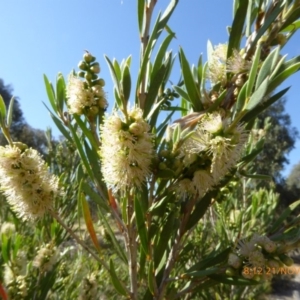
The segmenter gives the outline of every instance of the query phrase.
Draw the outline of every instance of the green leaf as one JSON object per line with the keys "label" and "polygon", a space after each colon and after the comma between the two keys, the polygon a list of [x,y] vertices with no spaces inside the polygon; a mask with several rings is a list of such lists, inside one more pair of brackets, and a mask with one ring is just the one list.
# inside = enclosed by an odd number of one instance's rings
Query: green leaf
{"label": "green leaf", "polygon": [[46,75],[44,73],[44,80],[49,101],[55,113],[57,113],[56,99],[55,96],[54,90],[52,85],[49,81]]}
{"label": "green leaf", "polygon": [[253,0],[249,0],[249,1],[246,17],[246,26],[245,35],[246,37],[250,36],[251,32],[252,18],[251,19],[252,14]]}
{"label": "green leaf", "polygon": [[146,3],[145,0],[138,0],[138,23],[140,36],[142,36],[143,27],[144,19],[145,3]]}
{"label": "green leaf", "polygon": [[2,127],[5,123],[6,113],[6,106],[4,101],[1,95],[0,96],[0,121],[2,125],[3,123]]}
{"label": "green leaf", "polygon": [[207,276],[210,277],[212,279],[221,283],[232,285],[245,286],[257,285],[260,283],[256,281],[239,277],[229,277],[225,275],[215,274]]}
{"label": "green leaf", "polygon": [[246,97],[247,83],[245,83],[241,89],[238,95],[238,96],[235,109],[235,115],[239,113],[243,108],[245,103],[248,98]]}
{"label": "green leaf", "polygon": [[246,17],[248,5],[248,0],[242,0],[244,1],[239,1],[239,5],[236,11],[234,19],[232,24],[231,31],[229,39],[227,54],[227,58],[229,58],[232,56],[234,48],[235,49],[240,49],[240,44],[244,27],[244,24]]}
{"label": "green leaf", "polygon": [[154,295],[154,287],[156,283],[155,280],[155,276],[154,265],[153,261],[150,261],[149,265],[148,274],[148,287],[152,295]]}
{"label": "green leaf", "polygon": [[264,180],[272,180],[272,176],[259,174],[250,174],[243,172],[245,171],[240,171],[239,173],[244,177],[253,179]]}
{"label": "green leaf", "polygon": [[271,75],[271,73],[275,67],[277,62],[278,62],[278,57],[280,48],[278,47],[276,47],[268,56],[265,61],[264,61],[260,70],[258,74],[255,89],[257,90],[259,86],[261,86],[262,83],[265,79],[266,77]]}
{"label": "green leaf", "polygon": [[73,116],[77,123],[81,129],[83,133],[88,139],[93,147],[94,150],[97,151],[99,147],[98,146],[97,142],[96,142],[94,137],[91,131],[82,120],[79,115],[74,114]]}
{"label": "green leaf", "polygon": [[206,74],[203,74],[203,67],[202,60],[202,56],[201,54],[198,61],[197,70],[198,84],[200,85],[202,81],[202,77]]}
{"label": "green leaf", "polygon": [[175,230],[174,226],[175,220],[175,215],[176,215],[175,211],[171,211],[166,217],[166,221],[163,224],[161,232],[156,232],[157,239],[154,239],[154,243],[153,247],[154,253],[154,259],[155,267],[158,271],[160,268],[158,267],[165,254],[165,252],[167,249],[167,247],[171,237]]}
{"label": "green leaf", "polygon": [[[144,110],[144,115],[146,115],[148,119],[148,113],[150,112],[151,108],[154,104],[158,94],[158,91],[163,81],[164,77],[166,73],[166,69],[165,65],[161,65],[161,67],[159,71],[157,73],[155,78],[150,83],[150,84],[146,98],[146,100]],[[151,115],[153,113],[152,111]]]}
{"label": "green leaf", "polygon": [[173,38],[173,35],[168,35],[163,42],[160,47],[157,54],[155,59],[154,62],[151,74],[151,81],[153,81],[155,79],[156,75],[159,71],[162,65],[163,60],[166,54],[167,50],[168,47]]}
{"label": "green leaf", "polygon": [[249,98],[252,92],[254,85],[260,60],[261,50],[260,44],[257,48],[255,53],[254,56],[251,68],[249,74],[249,78],[247,84],[246,94],[245,97],[248,98]]}
{"label": "green leaf", "polygon": [[101,252],[101,250],[96,233],[94,227],[90,211],[88,203],[83,193],[81,192],[80,191],[78,196],[80,200],[82,208],[84,218],[87,229],[89,233],[91,239],[94,245],[98,252]]}
{"label": "green leaf", "polygon": [[188,269],[187,273],[189,273],[215,266],[220,264],[223,263],[228,260],[229,253],[231,252],[231,248],[229,247],[220,253],[216,254],[215,251],[213,252],[209,255],[193,266]]}
{"label": "green leaf", "polygon": [[126,104],[129,100],[131,88],[131,78],[129,68],[126,64],[122,73],[122,81],[121,79],[122,88],[124,99],[125,101],[124,106],[126,106]]}
{"label": "green leaf", "polygon": [[289,25],[281,30],[281,32],[286,32],[295,31],[300,28],[300,20],[297,20],[297,21]]}
{"label": "green leaf", "polygon": [[294,10],[285,20],[281,27],[281,32],[294,31],[300,28],[300,20],[298,20],[300,17],[300,7],[299,7],[295,9]]}
{"label": "green leaf", "polygon": [[1,239],[2,245],[1,243],[2,257],[4,262],[7,263],[9,262],[9,241],[7,236],[3,234],[1,235]]}
{"label": "green leaf", "polygon": [[300,204],[300,200],[298,200],[290,205],[283,211],[281,215],[274,223],[270,229],[269,233],[273,233],[281,227],[283,223],[287,218]]}
{"label": "green leaf", "polygon": [[117,77],[119,83],[121,80],[121,67],[122,69],[124,66],[125,61],[123,59],[122,64],[122,65],[120,68],[120,66],[117,60],[114,57],[113,62],[114,70]]}
{"label": "green leaf", "polygon": [[7,126],[9,129],[12,123],[13,110],[14,102],[15,98],[13,97],[12,97],[9,104],[8,110],[6,124],[7,122]]}
{"label": "green leaf", "polygon": [[160,26],[158,26],[162,29],[166,26],[168,21],[176,7],[179,1],[180,0],[171,0],[168,6],[164,12],[160,19]]}
{"label": "green leaf", "polygon": [[143,211],[141,205],[139,197],[135,197],[134,201],[134,205],[135,211],[136,221],[137,229],[141,244],[146,254],[148,253],[148,239],[146,226],[145,221],[146,223],[146,216]]}
{"label": "green leaf", "polygon": [[209,269],[197,271],[187,272],[181,275],[180,274],[180,278],[184,278],[189,277],[196,278],[203,277],[217,273],[219,270],[219,268],[211,268],[213,269]]}
{"label": "green leaf", "polygon": [[276,76],[273,80],[271,80],[268,88],[267,93],[270,93],[271,92],[285,80],[296,72],[300,70],[300,62],[297,63],[287,68],[282,72]]}
{"label": "green leaf", "polygon": [[110,275],[112,283],[118,293],[122,295],[128,297],[126,298],[130,298],[129,294],[126,289],[124,285],[119,279],[116,273],[114,265],[112,259],[110,259]]}
{"label": "green leaf", "polygon": [[242,123],[246,123],[252,120],[260,113],[266,109],[271,105],[284,96],[284,94],[288,91],[290,87],[289,87],[277,93],[259,105],[249,112],[245,114],[241,120]]}
{"label": "green leaf", "polygon": [[62,113],[64,108],[64,104],[66,93],[66,86],[64,78],[62,74],[60,72],[57,77],[56,86],[56,92],[57,108],[59,108],[60,113]]}
{"label": "green leaf", "polygon": [[269,82],[269,78],[267,77],[253,94],[250,98],[249,102],[246,105],[245,110],[248,111],[249,111],[256,107],[261,101],[266,94]]}
{"label": "green leaf", "polygon": [[94,191],[87,183],[83,182],[82,181],[81,186],[82,190],[85,194],[89,196],[91,200],[98,204],[100,207],[100,209],[103,209],[108,212],[109,209],[107,203],[107,199],[102,198],[99,194]]}
{"label": "green leaf", "polygon": [[113,245],[115,252],[121,260],[125,265],[128,265],[128,260],[126,255],[122,244],[122,248],[119,242],[116,238],[115,234],[112,229],[108,221],[107,220],[106,214],[103,213],[101,209],[98,210],[102,222],[106,230],[110,237],[110,239]]}
{"label": "green leaf", "polygon": [[85,152],[84,152],[82,143],[79,139],[75,130],[72,126],[69,126],[70,132],[71,130],[72,136],[74,141],[80,157],[83,164],[86,170],[86,171],[90,177],[90,179],[94,181],[94,175],[90,166],[87,158]]}
{"label": "green leaf", "polygon": [[179,86],[175,86],[173,85],[174,90],[183,98],[187,100],[191,103],[191,101],[188,94],[187,94],[185,90],[184,90],[180,87]]}
{"label": "green leaf", "polygon": [[114,84],[115,87],[119,95],[120,95],[120,89],[121,91],[120,84],[120,77],[119,79],[115,69],[114,65],[109,58],[105,55],[104,56],[108,64],[111,76],[113,80]]}
{"label": "green leaf", "polygon": [[182,48],[180,48],[180,61],[182,72],[183,77],[186,89],[195,112],[203,110],[203,106],[202,106],[200,93],[199,88],[197,88],[193,75],[188,62],[186,58]]}
{"label": "green leaf", "polygon": [[49,111],[51,117],[57,127],[68,141],[73,144],[73,141],[69,133],[64,126],[60,119],[57,118],[49,109],[46,105],[47,104],[43,103],[48,111]]}
{"label": "green leaf", "polygon": [[73,144],[73,141],[69,133],[64,126],[60,119],[57,118],[48,108],[45,104],[46,103],[43,103],[49,112],[51,117],[54,122],[56,126],[68,141],[72,144]]}

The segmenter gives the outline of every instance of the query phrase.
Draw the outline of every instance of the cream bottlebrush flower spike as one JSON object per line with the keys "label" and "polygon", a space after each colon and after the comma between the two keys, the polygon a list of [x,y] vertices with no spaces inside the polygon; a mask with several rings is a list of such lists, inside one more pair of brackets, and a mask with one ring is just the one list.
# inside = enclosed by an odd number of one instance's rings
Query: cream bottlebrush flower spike
{"label": "cream bottlebrush flower spike", "polygon": [[7,198],[8,203],[9,203],[18,216],[24,220],[35,219],[43,216],[47,210],[51,209],[54,198],[63,194],[59,189],[58,180],[55,176],[49,173],[46,165],[38,152],[31,148],[23,150],[15,146],[6,146],[4,147],[0,147],[0,174],[1,190]]}
{"label": "cream bottlebrush flower spike", "polygon": [[72,74],[70,74],[68,80],[67,88],[66,90],[67,96],[68,102],[67,100],[69,112],[71,114],[76,114],[80,115],[83,113],[83,109],[86,107],[90,107],[96,103],[94,97],[94,93],[89,89],[85,87],[85,83],[82,81],[77,77]]}
{"label": "cream bottlebrush flower spike", "polygon": [[137,186],[135,187],[140,188],[150,174],[150,166],[153,155],[153,146],[151,133],[149,133],[150,127],[142,117],[142,110],[138,108],[134,108],[131,112],[128,113],[128,123],[123,122],[118,115],[114,114],[106,118],[100,129],[102,142],[99,153],[102,161],[102,170],[105,182],[112,188],[116,190],[123,190],[128,187]]}

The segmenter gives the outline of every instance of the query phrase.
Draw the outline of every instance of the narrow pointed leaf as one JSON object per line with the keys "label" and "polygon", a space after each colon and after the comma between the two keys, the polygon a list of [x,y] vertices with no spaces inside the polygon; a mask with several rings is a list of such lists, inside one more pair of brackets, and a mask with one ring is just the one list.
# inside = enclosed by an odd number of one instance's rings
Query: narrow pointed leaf
{"label": "narrow pointed leaf", "polygon": [[142,36],[143,27],[144,19],[145,3],[146,3],[145,0],[138,0],[138,23],[140,36]]}
{"label": "narrow pointed leaf", "polygon": [[296,63],[297,64],[292,65],[279,74],[272,80],[270,82],[267,93],[271,92],[277,87],[284,81],[289,77],[300,70],[300,62]]}
{"label": "narrow pointed leaf", "polygon": [[120,93],[120,88],[119,79],[116,72],[113,64],[109,58],[105,55],[104,56],[108,64],[111,76],[113,80],[114,84],[115,87],[118,93],[119,95]]}
{"label": "narrow pointed leaf", "polygon": [[57,113],[56,99],[53,87],[51,83],[49,81],[46,75],[44,73],[44,80],[49,101],[55,113]]}
{"label": "narrow pointed leaf", "polygon": [[207,276],[210,277],[212,279],[221,283],[233,285],[244,286],[258,285],[260,283],[256,281],[239,277],[229,277],[225,275],[215,274]]}
{"label": "narrow pointed leaf", "polygon": [[282,225],[282,224],[287,218],[300,204],[300,200],[298,200],[290,205],[284,210],[280,216],[274,223],[270,229],[270,231],[268,232],[273,233],[277,231]]}
{"label": "narrow pointed leaf", "polygon": [[137,229],[141,244],[145,253],[148,253],[148,240],[146,226],[145,221],[146,223],[146,217],[143,211],[141,206],[140,199],[137,197],[135,197],[134,207],[135,211],[136,221]]}
{"label": "narrow pointed leaf", "polygon": [[94,175],[91,168],[85,153],[83,149],[83,147],[82,143],[78,137],[76,132],[74,128],[71,125],[69,128],[72,134],[73,139],[75,143],[77,149],[82,162],[84,167],[85,167],[86,171],[92,180],[94,180]]}
{"label": "narrow pointed leaf", "polygon": [[101,250],[97,237],[94,227],[90,211],[88,203],[85,198],[84,194],[83,193],[79,193],[80,201],[82,206],[83,214],[86,226],[89,233],[91,239],[94,245],[98,252],[101,252]]}
{"label": "narrow pointed leaf", "polygon": [[254,85],[256,77],[259,64],[260,60],[261,51],[261,47],[259,46],[258,46],[254,55],[253,61],[249,74],[249,78],[247,84],[246,94],[245,97],[248,98],[249,98],[252,92]]}
{"label": "narrow pointed leaf", "polygon": [[180,48],[180,60],[182,71],[182,73],[186,89],[194,109],[194,111],[199,111],[203,110],[203,106],[202,106],[199,88],[198,89],[194,80],[193,75],[188,62],[186,58],[182,48]]}
{"label": "narrow pointed leaf", "polygon": [[87,137],[94,149],[95,150],[97,151],[98,149],[98,145],[91,131],[82,120],[79,116],[74,114],[74,118],[84,134]]}
{"label": "narrow pointed leaf", "polygon": [[248,5],[248,0],[242,0],[244,1],[239,1],[239,5],[236,11],[234,19],[232,24],[230,36],[228,46],[227,54],[227,58],[231,57],[234,49],[240,49],[240,41],[241,43],[242,34],[246,17]]}
{"label": "narrow pointed leaf", "polygon": [[155,58],[152,70],[151,79],[151,80],[155,80],[154,79],[161,66],[169,45],[173,38],[173,36],[172,35],[168,35],[165,39],[161,45]]}
{"label": "narrow pointed leaf", "polygon": [[13,110],[14,102],[15,98],[13,97],[12,97],[9,104],[7,116],[7,121],[6,121],[8,129],[9,127],[10,129],[10,127],[12,123]]}
{"label": "narrow pointed leaf", "polygon": [[1,118],[0,122],[3,124],[5,124],[6,112],[6,106],[4,101],[1,95],[0,96],[0,120]]}
{"label": "narrow pointed leaf", "polygon": [[155,290],[154,289],[154,285],[156,284],[155,281],[155,276],[154,265],[153,261],[150,261],[149,265],[148,274],[148,287],[152,295],[154,295]]}
{"label": "narrow pointed leaf", "polygon": [[266,109],[271,105],[283,97],[290,88],[291,87],[289,87],[277,93],[265,101],[260,105],[256,107],[252,110],[246,114],[244,116],[241,120],[242,123],[246,123],[250,121],[254,118],[260,113]]}
{"label": "narrow pointed leaf", "polygon": [[129,68],[126,64],[122,73],[122,82],[121,80],[122,85],[122,89],[125,102],[125,103],[124,107],[129,100],[131,89],[131,78]]}
{"label": "narrow pointed leaf", "polygon": [[112,259],[110,261],[110,274],[112,283],[118,293],[122,295],[128,297],[126,298],[130,298],[129,294],[126,289],[124,285],[119,279],[117,276],[114,265]]}
{"label": "narrow pointed leaf", "polygon": [[56,94],[57,104],[60,112],[63,112],[64,107],[64,103],[66,94],[66,86],[64,78],[62,74],[60,72],[57,77],[56,88]]}
{"label": "narrow pointed leaf", "polygon": [[246,106],[245,110],[249,111],[256,107],[261,101],[266,94],[266,93],[268,86],[269,82],[269,78],[266,78],[259,87],[253,94],[250,98],[249,102],[246,105]]}
{"label": "narrow pointed leaf", "polygon": [[279,53],[279,47],[277,47],[271,52],[263,63],[261,68],[258,74],[256,84],[256,90],[260,86],[267,76],[271,75],[271,73],[273,70],[277,61]]}

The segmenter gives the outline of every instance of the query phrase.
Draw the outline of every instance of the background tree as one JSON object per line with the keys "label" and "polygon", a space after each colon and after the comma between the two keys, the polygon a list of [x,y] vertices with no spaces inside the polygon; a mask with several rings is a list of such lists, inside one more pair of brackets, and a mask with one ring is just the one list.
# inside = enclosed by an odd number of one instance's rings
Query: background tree
{"label": "background tree", "polygon": [[[256,128],[259,130],[267,126],[268,128],[265,133],[265,141],[263,150],[254,161],[251,167],[254,170],[259,174],[263,174],[272,176],[276,183],[280,184],[282,181],[281,171],[283,170],[285,164],[289,163],[287,156],[294,147],[296,140],[299,136],[297,129],[291,125],[291,120],[289,114],[285,110],[286,99],[282,99],[272,105],[257,118]],[[266,181],[262,181],[261,184],[266,185]]]}
{"label": "background tree", "polygon": [[[12,137],[14,141],[18,141],[22,142],[44,154],[46,153],[46,147],[47,141],[43,130],[32,128],[26,121],[23,115],[18,98],[15,98],[13,113],[12,123],[10,132]],[[13,88],[9,85],[5,85],[4,81],[0,78],[0,93],[4,100],[7,108],[13,95]],[[1,131],[0,138],[0,145],[6,145],[7,143]]]}

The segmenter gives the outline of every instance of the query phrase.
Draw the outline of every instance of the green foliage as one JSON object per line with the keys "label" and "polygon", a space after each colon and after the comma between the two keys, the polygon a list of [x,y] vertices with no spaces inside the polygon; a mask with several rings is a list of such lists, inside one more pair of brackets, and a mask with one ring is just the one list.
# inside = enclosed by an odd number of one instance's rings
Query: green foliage
{"label": "green foliage", "polygon": [[[175,34],[167,24],[179,1],[171,0],[165,11],[151,24],[155,0],[145,1],[137,0],[138,23],[141,39],[140,69],[135,84],[130,70],[131,55],[120,63],[105,56],[114,84],[115,101],[112,116],[105,116],[107,103],[103,89],[104,80],[98,76],[101,68],[92,53],[86,52],[78,66],[80,70],[71,74],[67,83],[59,73],[53,85],[44,74],[45,85],[50,104],[51,117],[63,136],[61,141],[53,143],[50,130],[46,134],[48,150],[47,162],[51,172],[58,177],[65,193],[47,210],[48,214],[32,227],[28,224],[24,226],[4,204],[0,220],[10,221],[11,234],[2,224],[1,245],[1,259],[4,269],[0,275],[6,286],[11,299],[97,299],[102,297],[112,299],[219,299],[243,299],[247,288],[251,300],[269,289],[269,278],[256,276],[250,269],[267,266],[272,262],[278,266],[292,263],[287,252],[299,245],[299,217],[293,218],[292,213],[300,203],[291,204],[278,218],[275,213],[279,196],[271,189],[260,188],[256,181],[269,179],[261,170],[258,158],[262,157],[268,137],[261,133],[271,127],[266,118],[274,113],[273,119],[287,144],[273,149],[279,157],[271,175],[280,170],[284,161],[284,152],[293,146],[293,134],[288,132],[289,120],[281,106],[272,106],[288,89],[272,94],[281,83],[300,69],[299,57],[286,61],[280,52],[297,27],[300,11],[294,1],[234,1],[234,15],[227,45],[214,47],[208,42],[208,62],[203,63],[201,55],[196,66],[190,66],[183,48],[178,49],[181,75],[177,85],[170,85],[169,80],[176,56],[168,49]],[[19,147],[8,130],[14,119],[11,106],[7,117],[5,101],[0,101],[0,124],[11,147]],[[14,163],[7,166],[3,164],[0,168],[9,168],[12,175],[22,169]],[[129,105],[131,90],[135,90],[134,107]],[[168,124],[176,111],[180,116],[173,124]],[[162,41],[155,58],[153,54],[160,37]],[[175,106],[173,100],[180,97],[181,107]],[[35,189],[36,183],[24,183]],[[19,255],[25,260],[19,264]],[[77,248],[83,246],[84,253]],[[240,45],[247,38],[245,46]]]}

